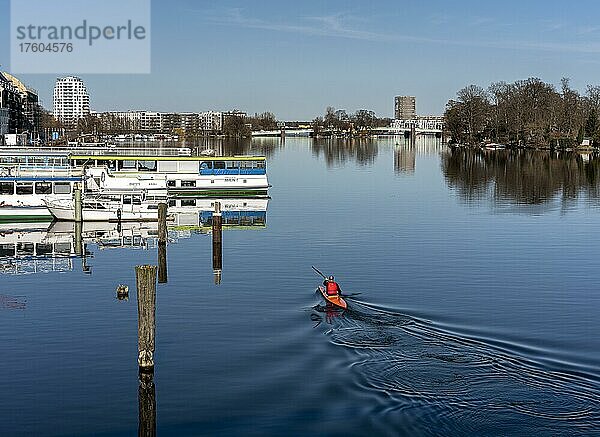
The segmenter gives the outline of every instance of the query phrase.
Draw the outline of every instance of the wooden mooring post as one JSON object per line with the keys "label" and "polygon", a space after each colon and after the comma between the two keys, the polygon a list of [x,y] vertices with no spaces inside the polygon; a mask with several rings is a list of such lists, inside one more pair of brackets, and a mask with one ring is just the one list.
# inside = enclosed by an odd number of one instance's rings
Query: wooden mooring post
{"label": "wooden mooring post", "polygon": [[136,276],[138,311],[138,363],[140,373],[152,373],[154,369],[155,331],[155,315],[156,293],[157,267],[152,265],[144,265],[135,267]]}
{"label": "wooden mooring post", "polygon": [[158,203],[158,237],[159,243],[165,243],[166,245],[167,239],[167,226],[166,222],[167,216],[167,203]]}
{"label": "wooden mooring post", "polygon": [[214,280],[217,285],[221,283],[222,269],[222,221],[221,206],[219,202],[214,202],[214,211],[212,215],[212,242],[213,264]]}
{"label": "wooden mooring post", "polygon": [[168,237],[167,228],[167,203],[160,203],[158,206],[158,283],[167,283],[168,278],[167,269],[167,235]]}
{"label": "wooden mooring post", "polygon": [[75,222],[80,222],[83,220],[82,213],[82,192],[80,183],[75,183],[73,191],[74,205],[74,218]]}
{"label": "wooden mooring post", "polygon": [[75,252],[77,256],[82,257],[84,256],[84,248],[82,234],[82,222],[80,221],[75,221],[74,224],[74,234],[75,248]]}
{"label": "wooden mooring post", "polygon": [[138,401],[138,419],[138,437],[154,437],[156,434],[156,396],[152,373],[140,373],[139,376]]}

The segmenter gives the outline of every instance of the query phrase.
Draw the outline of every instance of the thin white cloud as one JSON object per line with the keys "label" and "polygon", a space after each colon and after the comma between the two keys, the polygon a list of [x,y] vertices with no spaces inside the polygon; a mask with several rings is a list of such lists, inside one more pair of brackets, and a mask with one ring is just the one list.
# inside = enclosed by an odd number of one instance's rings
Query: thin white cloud
{"label": "thin white cloud", "polygon": [[[338,38],[352,39],[366,41],[396,43],[417,43],[479,48],[487,48],[517,50],[524,50],[587,53],[593,54],[600,53],[600,42],[591,41],[586,43],[574,42],[549,42],[513,41],[508,40],[498,41],[441,39],[412,35],[384,33],[353,29],[347,24],[351,17],[341,13],[332,15],[304,17],[299,24],[268,21],[244,16],[242,8],[231,8],[216,14],[212,14],[207,18],[212,22],[217,24],[272,31]],[[477,18],[473,23],[479,25],[490,24],[492,20],[485,18]],[[557,30],[560,23],[551,23]],[[550,22],[545,23],[550,28]]]}

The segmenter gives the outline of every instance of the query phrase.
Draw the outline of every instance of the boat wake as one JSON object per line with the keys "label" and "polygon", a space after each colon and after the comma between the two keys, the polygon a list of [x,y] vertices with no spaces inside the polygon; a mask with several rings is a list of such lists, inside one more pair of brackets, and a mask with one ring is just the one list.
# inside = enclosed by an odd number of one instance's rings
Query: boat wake
{"label": "boat wake", "polygon": [[596,433],[600,422],[600,382],[592,375],[555,369],[527,358],[521,354],[498,347],[483,340],[468,338],[444,330],[427,321],[352,300],[348,310],[331,312],[327,307],[315,306],[312,319],[319,325],[328,327],[327,333],[332,343],[353,352],[350,365],[359,392],[376,393],[377,402],[372,404],[368,413],[378,418],[376,422],[379,430],[386,433],[401,430],[422,434],[514,434],[529,435],[534,433],[551,434]]}

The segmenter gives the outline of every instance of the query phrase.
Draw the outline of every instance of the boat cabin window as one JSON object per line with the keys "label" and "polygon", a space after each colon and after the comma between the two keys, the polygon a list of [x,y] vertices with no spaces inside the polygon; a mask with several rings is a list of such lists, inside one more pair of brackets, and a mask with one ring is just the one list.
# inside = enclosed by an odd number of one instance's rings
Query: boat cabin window
{"label": "boat cabin window", "polygon": [[141,205],[141,198],[137,196],[134,196],[133,199],[133,204],[136,205]]}
{"label": "boat cabin window", "polygon": [[17,255],[34,255],[35,251],[34,250],[34,243],[23,243],[19,242],[18,244],[17,242]]}
{"label": "boat cabin window", "polygon": [[169,199],[168,202],[168,206],[171,207],[175,207],[176,205],[176,200],[174,199]]}
{"label": "boat cabin window", "polygon": [[167,183],[167,187],[175,187],[176,185],[176,181],[174,180],[168,180]]}
{"label": "boat cabin window", "polygon": [[69,164],[67,158],[63,157],[52,157],[48,159],[48,164],[51,166],[58,166],[65,167]]}
{"label": "boat cabin window", "polygon": [[19,195],[28,195],[33,194],[33,183],[29,182],[17,182],[16,189],[16,194]]}
{"label": "boat cabin window", "polygon": [[57,254],[61,254],[68,255],[71,253],[71,244],[69,243],[56,243],[55,246],[55,251]]}
{"label": "boat cabin window", "polygon": [[130,160],[125,160],[123,161],[119,161],[119,169],[128,170],[136,170],[137,168],[137,166],[136,161]]}
{"label": "boat cabin window", "polygon": [[212,162],[210,161],[204,161],[200,163],[200,170],[205,170],[212,169]]}
{"label": "boat cabin window", "polygon": [[194,180],[182,180],[181,183],[181,187],[195,187],[196,185],[196,181]]}
{"label": "boat cabin window", "polygon": [[182,207],[187,206],[195,206],[196,204],[196,199],[182,199],[181,201],[181,205]]}
{"label": "boat cabin window", "polygon": [[156,171],[157,169],[157,161],[138,161],[138,170],[141,171]]}
{"label": "boat cabin window", "polygon": [[11,257],[15,255],[15,247],[12,243],[10,244],[0,244],[0,257]]}
{"label": "boat cabin window", "polygon": [[5,195],[10,195],[14,194],[14,182],[0,182],[0,194]]}
{"label": "boat cabin window", "polygon": [[53,247],[52,244],[42,243],[38,243],[36,249],[36,255],[41,256],[47,255],[51,255],[53,251]]}
{"label": "boat cabin window", "polygon": [[35,193],[38,194],[52,194],[52,183],[50,182],[36,182],[35,185]]}
{"label": "boat cabin window", "polygon": [[132,202],[131,196],[129,195],[125,195],[127,196],[123,196],[122,204],[123,203],[125,205],[130,205]]}
{"label": "boat cabin window", "polygon": [[214,161],[213,166],[214,164],[214,169],[225,169],[225,162],[223,161]]}
{"label": "boat cabin window", "polygon": [[105,166],[111,170],[116,170],[116,161],[112,160],[97,160],[97,166]]}
{"label": "boat cabin window", "polygon": [[71,191],[71,187],[70,183],[66,182],[55,182],[54,185],[54,194],[69,194]]}

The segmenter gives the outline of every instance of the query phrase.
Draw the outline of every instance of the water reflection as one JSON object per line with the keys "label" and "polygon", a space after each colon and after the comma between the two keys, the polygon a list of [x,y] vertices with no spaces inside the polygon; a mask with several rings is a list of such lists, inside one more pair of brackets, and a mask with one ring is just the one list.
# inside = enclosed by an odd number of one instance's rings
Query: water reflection
{"label": "water reflection", "polygon": [[[311,145],[313,156],[318,157],[324,155],[327,166],[330,167],[339,164],[344,164],[350,161],[354,161],[358,164],[363,165],[373,165],[374,161],[378,154],[378,147],[381,141],[373,138],[355,139],[333,138],[327,139],[314,139]],[[390,139],[390,144],[393,144],[392,139]]]}
{"label": "water reflection", "polygon": [[413,138],[396,137],[394,156],[394,167],[395,173],[402,175],[410,175],[414,174],[416,166],[416,156],[425,156],[438,155],[443,149],[442,139],[434,136],[429,136],[421,135]]}
{"label": "water reflection", "polygon": [[285,138],[273,137],[251,139],[247,138],[235,139],[237,138],[208,137],[184,141],[179,145],[182,147],[189,147],[197,154],[203,151],[214,150],[215,154],[219,156],[250,155],[265,155],[269,160],[279,150],[283,148],[285,144]]}
{"label": "water reflection", "polygon": [[18,224],[2,224],[0,230],[0,274],[21,275],[54,272],[63,272],[73,270],[73,260],[78,256],[73,235],[56,234],[49,232],[50,223],[22,223]]}
{"label": "water reflection", "polygon": [[600,160],[598,156],[584,155],[572,152],[560,153],[545,151],[511,150],[497,150],[491,151],[461,148],[450,148],[442,154],[442,170],[448,185],[459,193],[460,198],[467,202],[491,199],[496,206],[516,206],[521,205],[542,207],[532,208],[533,212],[546,208],[554,201],[559,200],[563,208],[575,203],[582,196],[589,200],[598,199],[598,182],[600,178]]}
{"label": "water reflection", "polygon": [[[74,260],[81,258],[84,273],[92,273],[87,263],[87,259],[93,256],[92,248],[99,250],[121,249],[140,250],[155,250],[158,246],[158,224],[154,222],[125,222],[121,223],[97,222],[88,222],[80,223],[55,221],[42,223],[17,223],[0,225],[0,274],[22,275],[55,272],[65,272],[74,270]],[[219,201],[222,212],[222,230],[237,229],[241,230],[262,229],[266,228],[266,217],[269,197],[223,199],[201,198],[170,199],[169,214],[174,219],[168,223],[168,238],[170,243],[175,243],[180,239],[190,238],[194,234],[208,234],[212,232],[214,203]],[[166,282],[166,267],[162,278]],[[163,257],[166,262],[166,252]]]}

